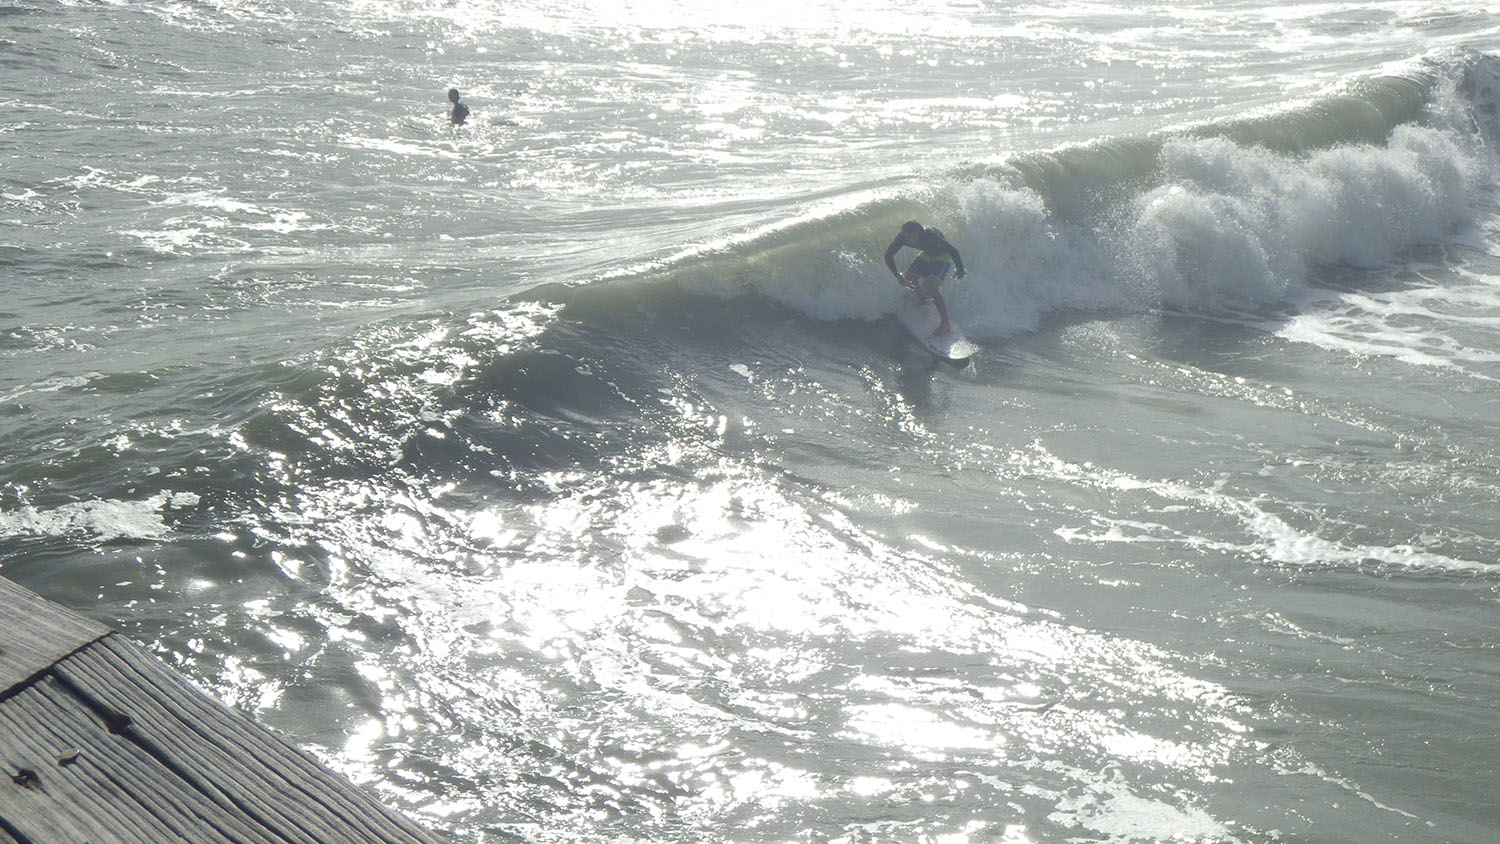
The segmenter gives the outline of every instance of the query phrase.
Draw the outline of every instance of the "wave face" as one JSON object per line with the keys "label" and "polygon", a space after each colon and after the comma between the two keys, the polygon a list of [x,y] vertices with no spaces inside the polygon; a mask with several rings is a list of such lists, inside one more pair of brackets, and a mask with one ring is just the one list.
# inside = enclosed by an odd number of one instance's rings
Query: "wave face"
{"label": "wave face", "polygon": [[752,292],[816,320],[876,319],[892,312],[901,300],[880,256],[901,222],[912,217],[942,229],[961,250],[972,272],[962,283],[950,283],[948,295],[971,335],[992,340],[1035,329],[1048,316],[1142,311],[1160,308],[1207,312],[1274,307],[1298,295],[1320,266],[1370,268],[1388,264],[1415,247],[1448,242],[1474,223],[1481,192],[1494,180],[1500,59],[1469,50],[1425,58],[1357,80],[1273,113],[1181,128],[1145,137],[1108,139],[957,169],[916,189],[871,188],[821,200],[787,222],[690,251],[642,274],[643,280],[663,275],[688,292],[722,296]]}

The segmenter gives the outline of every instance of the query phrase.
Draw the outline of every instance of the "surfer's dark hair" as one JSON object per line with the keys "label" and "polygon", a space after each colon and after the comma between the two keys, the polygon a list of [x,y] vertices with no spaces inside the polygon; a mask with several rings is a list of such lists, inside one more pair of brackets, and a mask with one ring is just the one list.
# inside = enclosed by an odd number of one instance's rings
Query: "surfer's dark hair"
{"label": "surfer's dark hair", "polygon": [[901,233],[906,234],[910,233],[921,234],[924,230],[923,225],[919,221],[912,220],[904,223],[901,228]]}

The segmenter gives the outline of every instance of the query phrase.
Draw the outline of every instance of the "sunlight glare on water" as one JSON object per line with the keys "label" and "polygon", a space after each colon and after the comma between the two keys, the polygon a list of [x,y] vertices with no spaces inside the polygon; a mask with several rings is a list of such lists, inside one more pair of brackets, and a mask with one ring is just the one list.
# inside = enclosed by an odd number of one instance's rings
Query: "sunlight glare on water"
{"label": "sunlight glare on water", "polygon": [[[1500,23],[1483,3],[1335,3],[661,2],[458,0],[89,3],[13,0],[0,13],[0,267],[10,282],[0,322],[0,556],[6,576],[110,624],[384,800],[466,844],[1006,842],[1476,844],[1494,839],[1496,524],[1495,382],[1500,353],[1494,153]],[[894,316],[907,303],[882,254],[907,219],[942,229],[967,263],[942,289],[978,354],[960,365],[932,359]],[[450,87],[473,109],[466,124],[448,123]]]}

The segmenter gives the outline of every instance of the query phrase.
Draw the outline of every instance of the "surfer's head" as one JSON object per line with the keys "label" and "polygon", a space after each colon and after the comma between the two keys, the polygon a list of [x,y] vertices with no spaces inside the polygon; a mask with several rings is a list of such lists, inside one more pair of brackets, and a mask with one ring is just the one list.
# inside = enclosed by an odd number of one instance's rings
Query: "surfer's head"
{"label": "surfer's head", "polygon": [[450,102],[457,103],[460,98],[460,92],[455,88],[448,90],[448,98]]}
{"label": "surfer's head", "polygon": [[900,238],[908,244],[913,245],[920,239],[925,229],[920,222],[912,220],[903,224],[900,231]]}

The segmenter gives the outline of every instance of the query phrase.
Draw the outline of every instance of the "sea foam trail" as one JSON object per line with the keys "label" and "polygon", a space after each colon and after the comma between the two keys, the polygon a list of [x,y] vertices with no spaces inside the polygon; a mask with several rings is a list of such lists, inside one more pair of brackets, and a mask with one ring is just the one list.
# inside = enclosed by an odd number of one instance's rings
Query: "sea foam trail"
{"label": "sea foam trail", "polygon": [[902,295],[880,258],[899,222],[912,217],[941,228],[962,251],[971,274],[949,284],[948,295],[972,336],[994,339],[1033,329],[1049,314],[1135,312],[1162,307],[1206,311],[1268,307],[1289,299],[1321,265],[1375,267],[1390,263],[1415,246],[1450,241],[1476,220],[1475,195],[1495,172],[1500,58],[1465,50],[1415,60],[1278,113],[1168,130],[1150,137],[1115,138],[958,169],[947,180],[915,189],[867,188],[734,240],[691,250],[646,273],[694,293],[731,297],[751,292],[816,319],[877,319],[894,311]]}

